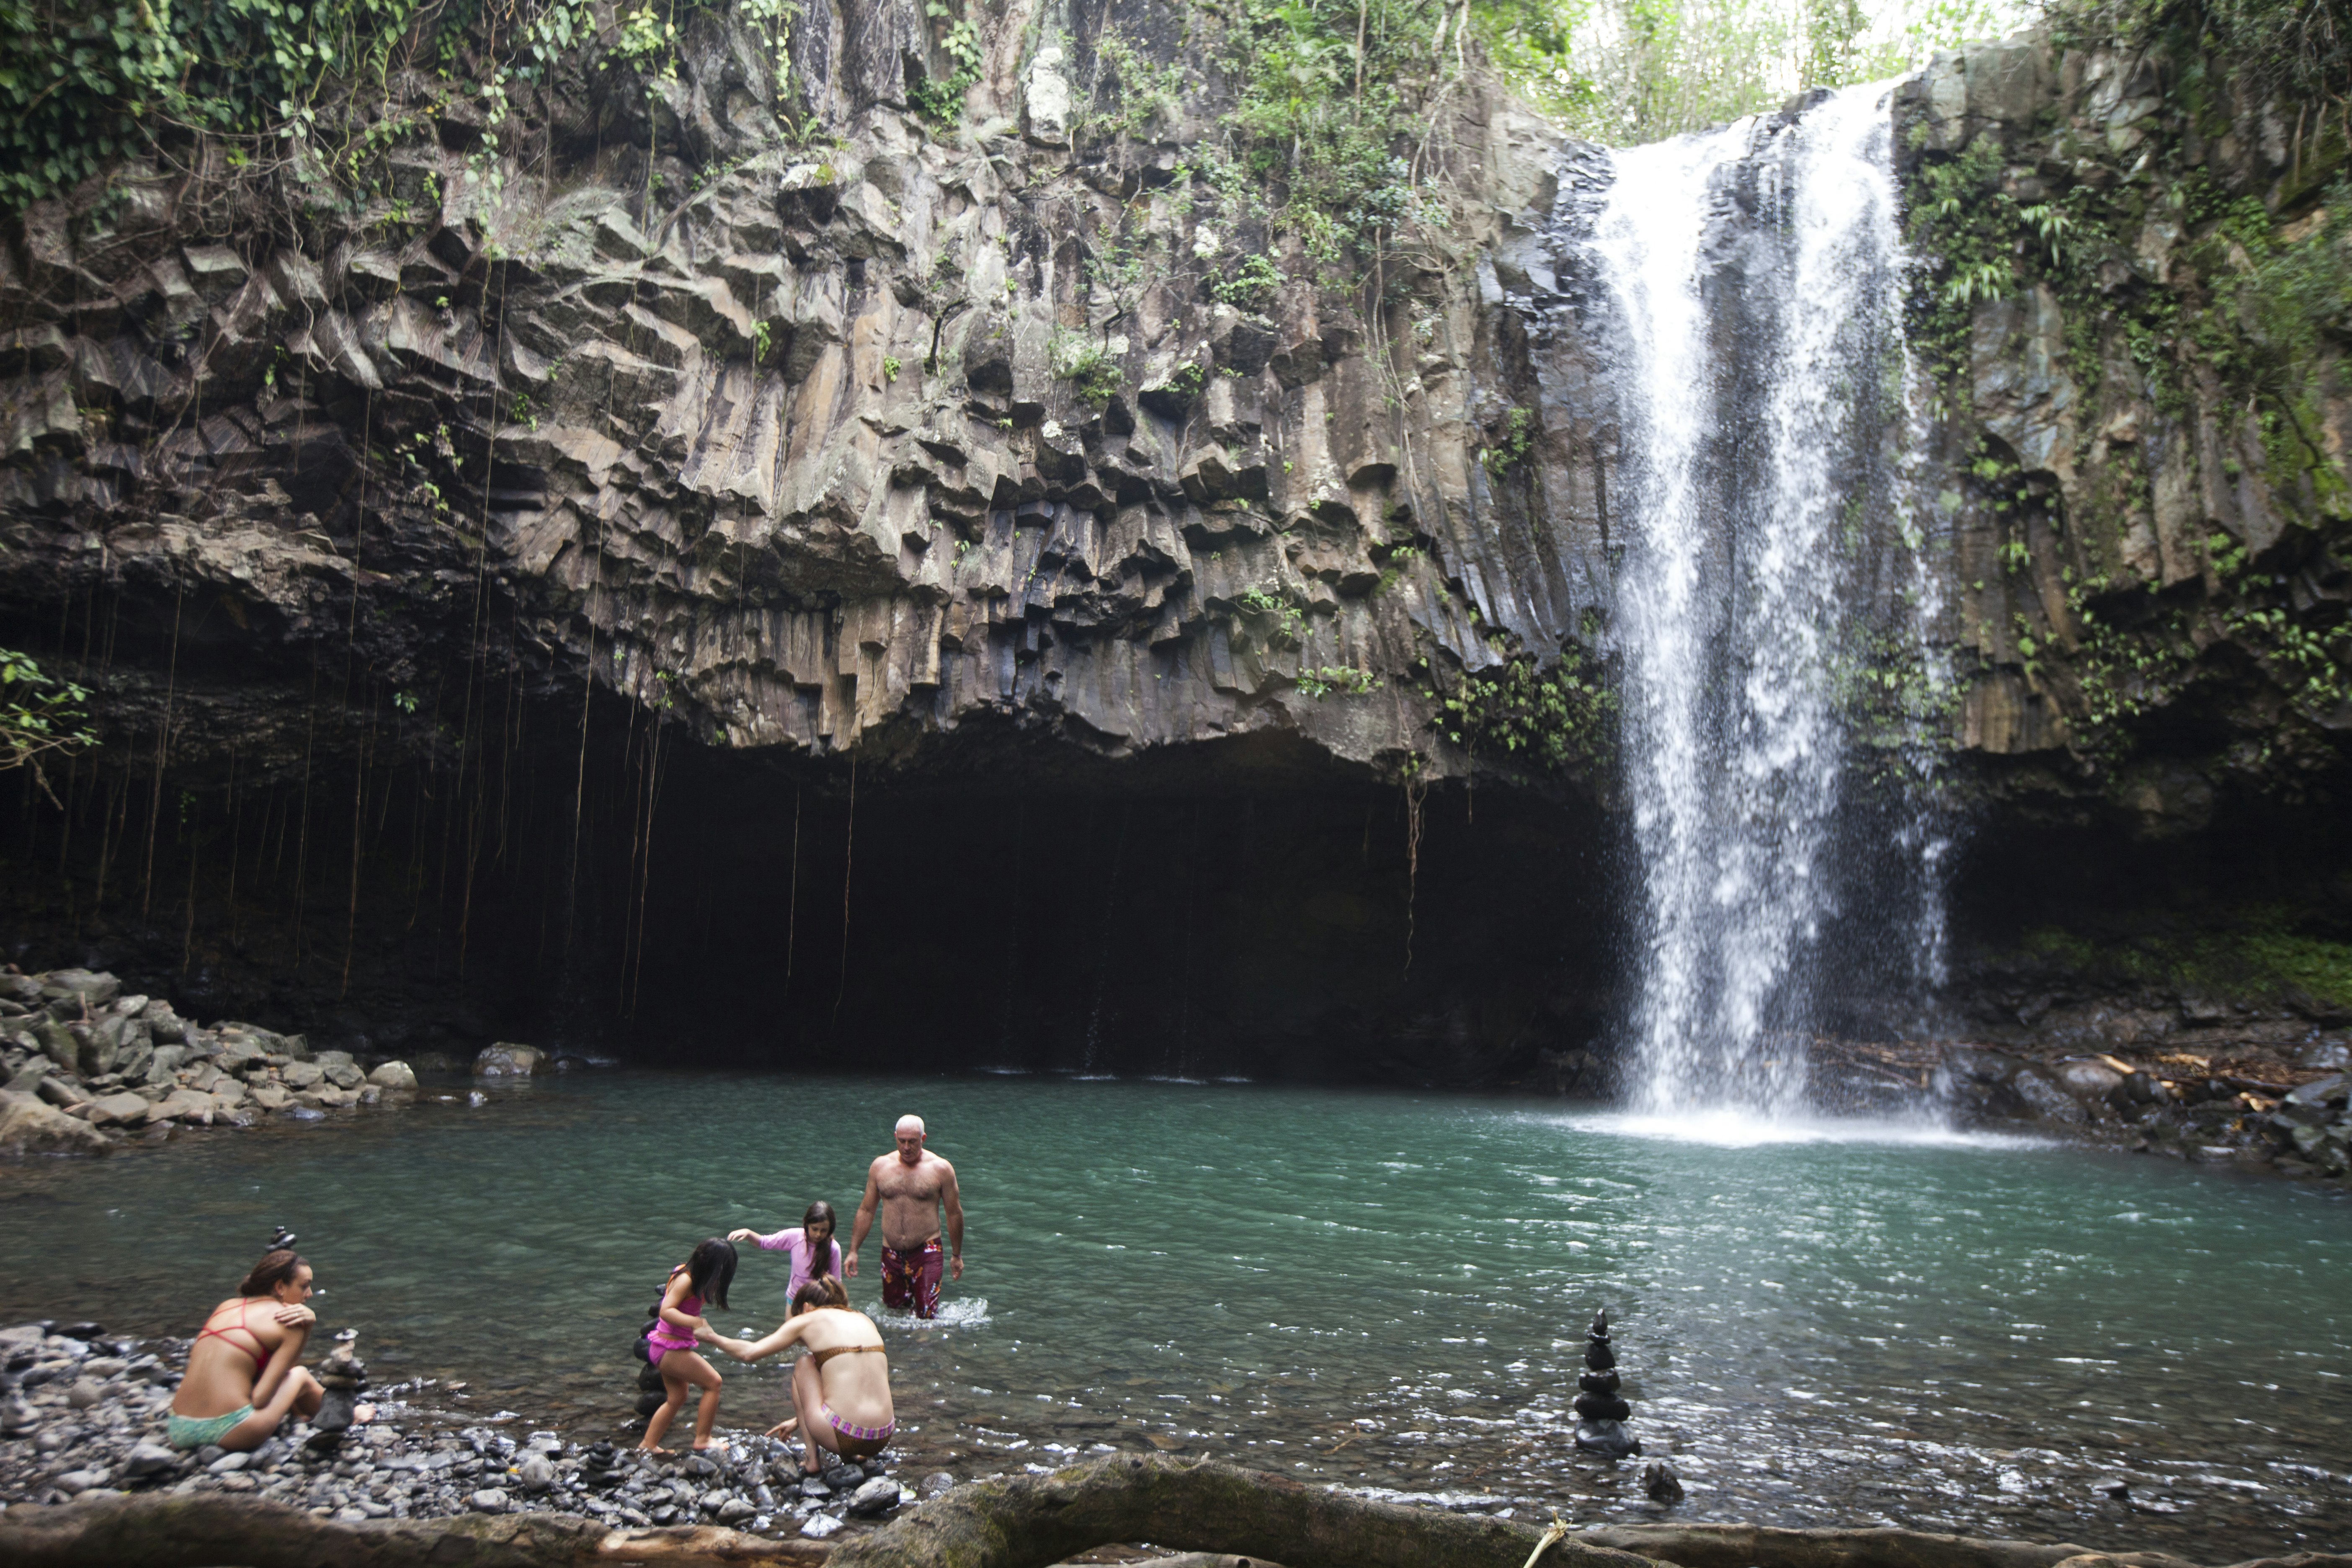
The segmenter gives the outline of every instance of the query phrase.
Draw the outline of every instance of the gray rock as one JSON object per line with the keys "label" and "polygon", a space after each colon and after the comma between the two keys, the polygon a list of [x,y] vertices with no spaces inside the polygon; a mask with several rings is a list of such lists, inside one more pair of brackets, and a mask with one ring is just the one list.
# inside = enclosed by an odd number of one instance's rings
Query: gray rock
{"label": "gray rock", "polygon": [[839,1531],[844,1526],[844,1520],[821,1512],[811,1515],[802,1525],[800,1532],[802,1536],[814,1539],[825,1539]]}
{"label": "gray rock", "polygon": [[245,1470],[253,1461],[255,1457],[251,1452],[235,1451],[226,1453],[206,1467],[209,1472],[215,1475],[225,1475]]}
{"label": "gray rock", "polygon": [[1642,1451],[1640,1441],[1627,1434],[1621,1423],[1613,1420],[1587,1420],[1577,1423],[1573,1439],[1575,1447],[1581,1451],[1597,1454],[1613,1459],[1641,1455]]}
{"label": "gray rock", "polygon": [[506,1492],[499,1489],[492,1488],[474,1491],[468,1500],[472,1510],[488,1513],[502,1513],[509,1510],[510,1501]]}
{"label": "gray rock", "polygon": [[101,1484],[104,1478],[102,1471],[88,1469],[76,1469],[58,1476],[52,1484],[69,1496],[77,1496]]}
{"label": "gray rock", "polygon": [[759,1510],[753,1503],[738,1495],[730,1494],[717,1510],[717,1517],[722,1524],[735,1525],[754,1516]]}
{"label": "gray rock", "polygon": [[523,1489],[533,1494],[543,1493],[555,1484],[556,1468],[544,1454],[534,1453],[524,1458],[517,1469],[517,1478]]}
{"label": "gray rock", "polygon": [[93,1408],[105,1397],[100,1384],[83,1377],[76,1381],[67,1391],[66,1401],[68,1407],[79,1410]]}
{"label": "gray rock", "polygon": [[2077,1100],[2037,1068],[2028,1068],[2016,1074],[2011,1081],[2011,1088],[2039,1119],[2066,1124],[2080,1123],[2087,1120],[2087,1114]]}
{"label": "gray rock", "polygon": [[1643,1490],[1654,1501],[1669,1505],[1685,1500],[1685,1489],[1671,1464],[1662,1460],[1654,1462],[1644,1468],[1641,1477]]}
{"label": "gray rock", "polygon": [[[88,1122],[63,1113],[34,1095],[0,1090],[0,1154],[95,1153],[109,1146],[108,1136]],[[57,1080],[44,1078],[43,1088]]]}
{"label": "gray rock", "polygon": [[866,1478],[862,1470],[854,1465],[837,1462],[829,1466],[823,1471],[822,1479],[832,1491],[854,1491],[866,1483]]}
{"label": "gray rock", "polygon": [[541,1053],[530,1046],[501,1042],[486,1047],[477,1055],[473,1066],[474,1074],[484,1077],[529,1077],[533,1075],[543,1059]]}
{"label": "gray rock", "polygon": [[182,1455],[171,1448],[142,1441],[134,1445],[124,1462],[124,1473],[134,1478],[146,1478],[178,1468],[184,1460]]}
{"label": "gray rock", "polygon": [[2086,1058],[2062,1062],[2056,1069],[2057,1079],[2072,1093],[2081,1099],[2095,1099],[2108,1096],[2125,1080],[2123,1076],[2103,1063]]}
{"label": "gray rock", "polygon": [[2290,1092],[2286,1098],[2290,1102],[2304,1106],[2325,1106],[2344,1104],[2352,1098],[2352,1076],[2337,1074],[2300,1086]]}
{"label": "gray rock", "polygon": [[852,1493],[845,1504],[846,1512],[853,1517],[874,1517],[887,1511],[898,1505],[900,1489],[897,1481],[884,1478],[877,1478],[866,1481]]}
{"label": "gray rock", "polygon": [[394,1091],[415,1090],[417,1086],[416,1076],[407,1063],[400,1061],[388,1061],[379,1065],[367,1075],[367,1081],[383,1089]]}
{"label": "gray rock", "polygon": [[950,1472],[934,1471],[923,1477],[919,1489],[920,1496],[927,1500],[938,1497],[952,1489],[957,1483]]}

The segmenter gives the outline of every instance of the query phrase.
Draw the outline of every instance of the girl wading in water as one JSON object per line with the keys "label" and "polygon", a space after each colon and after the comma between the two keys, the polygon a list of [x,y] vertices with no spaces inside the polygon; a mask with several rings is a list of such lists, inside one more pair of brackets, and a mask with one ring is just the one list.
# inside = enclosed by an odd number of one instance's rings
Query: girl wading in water
{"label": "girl wading in water", "polygon": [[318,1413],[325,1392],[313,1374],[297,1364],[316,1315],[304,1304],[313,1292],[313,1268],[293,1251],[281,1248],[267,1253],[240,1286],[238,1295],[215,1307],[190,1350],[185,1373],[170,1407],[166,1432],[173,1447],[188,1451],[209,1446],[247,1451],[259,1447],[293,1411],[307,1418]]}
{"label": "girl wading in water", "polygon": [[731,1242],[754,1241],[763,1250],[786,1250],[791,1266],[787,1300],[796,1300],[802,1287],[811,1279],[842,1273],[842,1251],[835,1236],[837,1221],[831,1204],[818,1199],[806,1208],[803,1226],[784,1228],[766,1237],[746,1227],[731,1231],[727,1238]]}
{"label": "girl wading in water", "polygon": [[722,1378],[697,1351],[698,1336],[712,1332],[701,1315],[706,1300],[722,1310],[729,1306],[727,1292],[737,1265],[737,1252],[730,1242],[713,1237],[698,1245],[688,1262],[673,1269],[646,1339],[646,1357],[663,1376],[665,1402],[650,1419],[640,1448],[657,1449],[691,1388],[702,1389],[692,1447],[698,1451],[712,1449],[711,1432],[719,1403]]}
{"label": "girl wading in water", "polygon": [[701,1337],[740,1361],[756,1362],[797,1342],[811,1350],[793,1368],[793,1394],[804,1450],[803,1468],[813,1476],[823,1469],[820,1448],[853,1461],[881,1453],[896,1428],[887,1355],[877,1327],[864,1314],[849,1308],[845,1287],[836,1276],[810,1279],[793,1298],[794,1317],[765,1338],[751,1343],[706,1331]]}

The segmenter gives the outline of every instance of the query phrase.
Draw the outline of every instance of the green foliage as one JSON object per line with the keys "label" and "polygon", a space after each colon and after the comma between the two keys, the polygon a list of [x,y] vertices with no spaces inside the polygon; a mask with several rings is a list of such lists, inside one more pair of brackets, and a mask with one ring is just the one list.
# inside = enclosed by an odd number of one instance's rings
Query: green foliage
{"label": "green foliage", "polygon": [[1444,205],[1424,186],[1413,155],[1431,130],[1419,110],[1450,61],[1430,47],[1450,8],[1444,0],[1239,0],[1223,63],[1239,84],[1239,100],[1225,121],[1241,143],[1241,156],[1228,179],[1235,195],[1267,204],[1275,217],[1298,234],[1318,263],[1337,268],[1353,257],[1368,260],[1406,229],[1445,223]]}
{"label": "green foliage", "polygon": [[884,358],[882,365],[886,382],[895,383],[902,367],[902,362],[898,356],[889,355]]}
{"label": "green foliage", "polygon": [[1115,27],[1108,27],[1095,41],[1094,72],[1070,125],[1074,144],[1091,144],[1145,135],[1158,120],[1173,118],[1180,108],[1187,74],[1178,61],[1156,68],[1137,47]]}
{"label": "green foliage", "polygon": [[1856,626],[1850,629],[1829,666],[1831,700],[1843,718],[1849,736],[1865,757],[1877,756],[1874,777],[1897,763],[1896,755],[1924,743],[1948,744],[1952,720],[1959,709],[1960,689],[1915,636]]}
{"label": "green foliage", "polygon": [[1526,459],[1538,426],[1532,412],[1522,406],[1513,406],[1507,412],[1501,435],[1482,452],[1482,460],[1491,476],[1498,478]]}
{"label": "green foliage", "polygon": [[1277,586],[1274,589],[1254,588],[1240,595],[1236,605],[1246,616],[1272,621],[1277,633],[1293,642],[1300,641],[1304,631],[1303,611]]}
{"label": "green foliage", "polygon": [[2352,1007],[2352,944],[2309,933],[2294,909],[2281,905],[2254,905],[2231,909],[2196,910],[2193,935],[2142,934],[2128,942],[2094,942],[2061,928],[2039,928],[2021,939],[2020,955],[2090,975],[2199,994],[2221,1001],[2261,1005],[2293,1000],[2333,1013]]}
{"label": "green foliage", "polygon": [[1229,275],[1213,283],[1210,292],[1216,300],[1250,311],[1262,311],[1271,303],[1283,280],[1280,273],[1270,258],[1261,253],[1249,256]]}
{"label": "green foliage", "polygon": [[1077,332],[1056,329],[1049,341],[1048,353],[1055,375],[1070,382],[1079,400],[1097,408],[1108,404],[1125,385],[1124,369],[1104,343]]}
{"label": "green foliage", "polygon": [[1580,135],[1616,146],[1653,142],[1776,107],[1798,90],[1884,79],[1924,63],[1935,50],[1974,39],[2000,37],[2013,26],[2012,8],[1991,0],[1877,0],[1867,8],[1858,0],[1473,0],[1473,16],[1491,58],[1515,89]]}
{"label": "green foliage", "polygon": [[1363,695],[1381,689],[1384,682],[1370,670],[1349,667],[1302,668],[1296,686],[1304,696],[1319,700],[1336,691],[1349,695]]}
{"label": "green foliage", "polygon": [[2070,0],[2051,8],[2061,47],[2093,39],[2144,49],[2168,47],[2179,51],[2209,50],[2230,60],[2258,100],[2274,95],[2291,103],[2340,102],[2352,83],[2352,17],[2340,0]]}
{"label": "green foliage", "polygon": [[[1583,650],[1570,645],[1549,669],[1539,669],[1534,658],[1521,655],[1487,672],[1465,673],[1451,691],[1433,677],[1426,691],[1436,705],[1435,727],[1448,741],[1475,755],[1510,761],[1558,773],[1599,764],[1609,753],[1611,722],[1618,708],[1618,698],[1587,665]],[[1425,658],[1419,667],[1429,672]]]}
{"label": "green foliage", "polygon": [[41,769],[41,759],[53,753],[73,754],[96,743],[96,734],[88,728],[82,707],[89,693],[79,685],[44,674],[34,658],[13,650],[0,647],[0,773],[29,765],[44,792],[52,795]]}
{"label": "green foliage", "polygon": [[943,125],[953,125],[961,120],[965,95],[979,79],[982,57],[978,34],[974,23],[940,0],[926,0],[926,15],[935,23],[948,24],[936,41],[951,64],[946,78],[925,78],[909,88],[909,104],[919,113]]}
{"label": "green foliage", "polygon": [[0,0],[0,210],[13,209],[62,190],[126,157],[144,153],[164,138],[211,132],[237,138],[240,158],[283,134],[304,145],[314,135],[320,99],[334,82],[381,79],[393,50],[421,13],[415,0],[199,0],[183,8],[160,0],[139,0],[83,9],[35,0]]}

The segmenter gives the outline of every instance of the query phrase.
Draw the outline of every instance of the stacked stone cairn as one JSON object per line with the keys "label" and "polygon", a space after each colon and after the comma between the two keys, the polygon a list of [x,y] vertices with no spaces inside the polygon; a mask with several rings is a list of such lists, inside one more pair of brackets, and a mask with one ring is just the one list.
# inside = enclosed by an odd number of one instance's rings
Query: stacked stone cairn
{"label": "stacked stone cairn", "polygon": [[1579,1420],[1573,1442],[1578,1449],[1613,1459],[1642,1454],[1641,1441],[1627,1435],[1622,1425],[1631,1415],[1630,1405],[1620,1394],[1621,1379],[1610,1341],[1605,1307],[1598,1310],[1586,1338],[1585,1370],[1579,1377],[1580,1391],[1572,1405]]}
{"label": "stacked stone cairn", "polygon": [[338,1447],[354,1423],[358,1398],[366,1384],[366,1366],[354,1354],[351,1340],[345,1339],[321,1362],[316,1373],[325,1391],[320,1411],[310,1419],[312,1431],[308,1446],[315,1451],[329,1452]]}

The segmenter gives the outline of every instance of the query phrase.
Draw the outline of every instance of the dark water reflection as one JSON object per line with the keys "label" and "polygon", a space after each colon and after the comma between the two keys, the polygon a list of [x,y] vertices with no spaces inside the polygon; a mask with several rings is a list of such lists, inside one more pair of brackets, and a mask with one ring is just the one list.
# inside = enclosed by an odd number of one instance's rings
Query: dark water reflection
{"label": "dark water reflection", "polygon": [[[1579,1461],[1566,1441],[1583,1324],[1606,1301],[1649,1453],[1672,1457],[1691,1491],[1679,1517],[1807,1524],[1875,1522],[2175,1552],[2216,1563],[2283,1550],[2352,1550],[2352,1204],[2307,1189],[2084,1152],[1955,1142],[1813,1141],[1738,1147],[1650,1136],[1622,1122],[1462,1099],[1018,1078],[909,1081],[604,1074],[314,1127],[194,1137],[99,1163],[0,1171],[0,1317],[94,1317],[122,1331],[186,1333],[279,1221],[296,1227],[328,1287],[321,1315],[356,1327],[381,1381],[439,1374],[472,1384],[452,1408],[600,1431],[628,1398],[630,1338],[663,1275],[703,1234],[792,1223],[819,1195],[848,1213],[899,1111],[925,1113],[968,1194],[971,1268],[941,1325],[887,1322],[910,1460],[976,1475],[1143,1445],[1229,1458],[1353,1487],[1509,1500],[1521,1514],[1641,1518],[1636,1469]],[[780,1368],[731,1372],[722,1426],[764,1425],[786,1408]],[[731,1326],[767,1325],[782,1313],[782,1259],[752,1253],[739,1278]],[[853,1296],[871,1310],[878,1289],[872,1242]]]}

